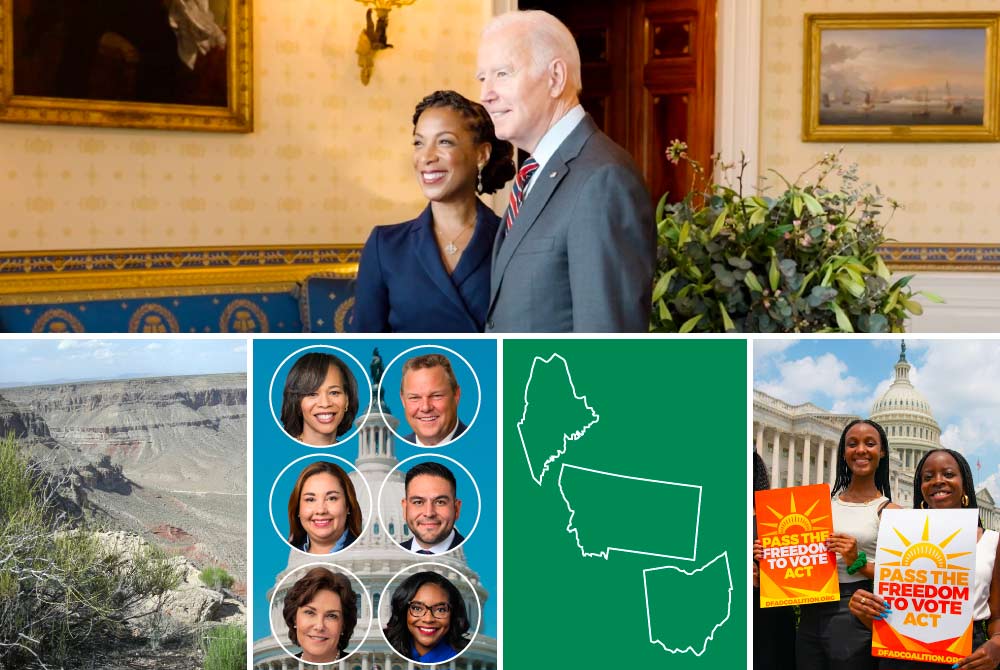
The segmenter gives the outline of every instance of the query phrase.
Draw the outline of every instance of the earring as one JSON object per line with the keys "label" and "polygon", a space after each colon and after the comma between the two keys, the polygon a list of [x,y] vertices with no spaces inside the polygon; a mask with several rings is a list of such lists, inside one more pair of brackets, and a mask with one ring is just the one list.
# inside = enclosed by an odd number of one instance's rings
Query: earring
{"label": "earring", "polygon": [[479,164],[478,168],[477,183],[477,191],[480,195],[483,193],[482,172],[484,166]]}
{"label": "earring", "polygon": [[927,509],[926,504],[926,503],[923,499],[921,502],[921,508],[923,509]]}
{"label": "earring", "polygon": [[963,508],[968,507],[969,501],[968,496],[964,494],[963,495],[962,500],[962,504]]}

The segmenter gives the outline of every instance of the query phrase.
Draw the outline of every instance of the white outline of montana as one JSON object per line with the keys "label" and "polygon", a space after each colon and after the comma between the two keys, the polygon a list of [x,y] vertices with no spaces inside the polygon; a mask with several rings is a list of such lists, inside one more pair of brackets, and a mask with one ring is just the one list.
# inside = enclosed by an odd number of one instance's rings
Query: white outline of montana
{"label": "white outline of montana", "polygon": [[[584,557],[600,557],[608,560],[611,551],[618,551],[637,554],[691,561],[696,560],[700,521],[700,506],[702,494],[702,486],[698,485],[665,481],[631,476],[587,468],[570,464],[563,464],[561,468],[558,483],[560,494],[570,512],[570,516],[566,529],[568,533],[576,536],[576,543]],[[695,521],[691,556],[680,556],[624,547],[617,547],[609,546],[602,551],[588,553],[581,542],[579,530],[573,527],[573,519],[576,513],[572,506],[563,489],[562,480],[566,468],[584,471],[600,475],[649,483],[698,489],[698,502]],[[641,543],[641,539],[637,538],[637,543]]]}

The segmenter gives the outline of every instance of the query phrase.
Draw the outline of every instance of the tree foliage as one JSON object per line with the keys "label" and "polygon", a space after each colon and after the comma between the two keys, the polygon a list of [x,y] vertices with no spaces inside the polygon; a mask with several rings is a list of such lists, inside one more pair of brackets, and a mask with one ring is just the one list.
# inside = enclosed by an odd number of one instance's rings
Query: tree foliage
{"label": "tree foliage", "polygon": [[[776,195],[744,195],[742,182],[746,161],[740,166],[737,188],[711,183],[704,192],[692,189],[680,203],[666,204],[666,194],[657,208],[658,260],[650,330],[661,332],[901,332],[908,316],[922,313],[922,307],[913,297],[918,293],[935,302],[941,298],[909,288],[910,276],[895,278],[883,261],[881,247],[887,240],[880,217],[885,200],[879,189],[860,183],[855,166],[842,166],[839,152],[827,155],[792,183],[776,172],[784,189]],[[685,144],[676,141],[668,151],[668,159],[691,162],[696,179],[702,174],[701,166],[687,158]],[[837,188],[827,184],[839,177]],[[900,206],[888,199],[892,211]]]}
{"label": "tree foliage", "polygon": [[101,536],[82,524],[75,527],[60,513],[56,493],[58,485],[42,468],[21,455],[12,435],[0,439],[0,667],[21,668],[58,668],[71,663],[72,659],[85,656],[87,650],[127,635],[127,622],[155,612],[159,597],[179,584],[180,576],[161,550],[146,545],[131,554],[104,543]]}
{"label": "tree foliage", "polygon": [[201,571],[200,576],[201,581],[208,587],[216,590],[227,589],[231,587],[235,580],[225,569],[219,566],[208,566]]}
{"label": "tree foliage", "polygon": [[231,625],[217,626],[203,635],[201,645],[205,654],[204,665],[204,670],[243,670],[246,666],[246,627]]}

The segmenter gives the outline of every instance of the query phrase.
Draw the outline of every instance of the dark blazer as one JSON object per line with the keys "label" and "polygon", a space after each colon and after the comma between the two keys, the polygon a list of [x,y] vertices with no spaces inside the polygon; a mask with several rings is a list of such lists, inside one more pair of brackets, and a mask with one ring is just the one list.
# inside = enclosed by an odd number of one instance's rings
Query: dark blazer
{"label": "dark blazer", "polygon": [[[453,440],[457,438],[464,433],[467,427],[459,418],[457,425],[456,431]],[[413,432],[403,438],[405,440],[412,443],[416,443],[416,437],[415,432]]]}
{"label": "dark blazer", "polygon": [[[452,542],[446,551],[449,551],[457,547],[465,540],[464,536],[455,529],[455,535]],[[403,548],[409,551],[415,552],[416,550],[412,548],[414,538],[412,537],[400,544]]]}
{"label": "dark blazer", "polygon": [[441,260],[433,231],[430,205],[415,219],[404,223],[375,227],[363,248],[355,289],[355,303],[350,328],[352,332],[483,332],[490,288],[490,253],[498,227],[498,217],[485,205],[477,199],[477,219],[472,236],[452,274],[449,276]]}
{"label": "dark blazer", "polygon": [[652,280],[656,257],[656,228],[650,195],[630,155],[597,129],[589,114],[573,130],[534,178],[509,235],[501,225],[493,251],[490,305],[485,332],[647,332],[651,307]]}

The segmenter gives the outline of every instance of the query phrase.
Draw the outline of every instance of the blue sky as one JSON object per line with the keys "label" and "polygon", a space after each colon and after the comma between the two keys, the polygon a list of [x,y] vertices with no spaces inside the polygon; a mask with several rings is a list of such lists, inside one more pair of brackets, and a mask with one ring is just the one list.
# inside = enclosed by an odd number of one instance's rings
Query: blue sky
{"label": "blue sky", "polygon": [[[986,486],[995,500],[1000,500],[1000,340],[907,340],[907,359],[911,365],[910,379],[919,392],[926,398],[942,431],[941,443],[964,454],[972,467],[977,489]],[[825,409],[868,417],[875,400],[887,390],[894,376],[894,366],[900,354],[900,339],[869,340],[853,338],[814,340],[757,340],[753,342],[754,362],[754,388],[793,404],[811,402]]]}
{"label": "blue sky", "polygon": [[57,383],[74,381],[237,372],[246,372],[247,358],[246,339],[147,339],[133,337],[127,340],[107,338],[85,339],[0,339],[0,387]]}

